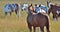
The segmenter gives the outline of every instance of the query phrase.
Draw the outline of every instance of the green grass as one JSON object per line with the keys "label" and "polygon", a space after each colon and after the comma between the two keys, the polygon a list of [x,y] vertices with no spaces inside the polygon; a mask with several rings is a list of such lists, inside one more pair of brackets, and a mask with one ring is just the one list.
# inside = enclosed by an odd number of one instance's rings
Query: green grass
{"label": "green grass", "polygon": [[[46,1],[48,0],[32,0],[34,1],[30,0],[27,2],[24,1],[26,0],[0,0],[0,32],[29,32],[29,29],[28,29],[26,21],[27,14],[24,10],[23,13],[21,10],[21,16],[20,16],[18,20],[18,18],[14,12],[13,12],[11,16],[8,14],[9,15],[5,16],[3,10],[5,4],[8,3],[12,3],[16,2],[20,4],[23,3],[30,3],[37,4],[35,3],[42,4],[40,3],[45,4],[46,6]],[[50,20],[51,18],[50,23],[51,23],[50,26],[50,31],[53,32],[60,32],[60,19],[59,17],[58,21],[56,21],[52,20],[52,14],[50,14]],[[57,0],[53,1],[55,4],[55,2],[58,3],[60,2],[60,0],[59,1]],[[37,32],[39,31],[38,27],[37,29]],[[44,2],[45,3],[43,3],[43,2]]]}

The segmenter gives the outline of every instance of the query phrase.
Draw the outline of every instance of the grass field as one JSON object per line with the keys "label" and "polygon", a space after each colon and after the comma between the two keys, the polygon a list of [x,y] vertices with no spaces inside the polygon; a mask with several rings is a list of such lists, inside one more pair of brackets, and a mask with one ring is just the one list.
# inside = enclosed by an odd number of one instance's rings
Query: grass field
{"label": "grass field", "polygon": [[[3,8],[4,8],[4,6],[6,3],[14,3],[15,2],[19,3],[20,5],[21,3],[33,3],[33,4],[36,4],[37,3],[37,4],[43,4],[46,5],[46,2],[47,0],[28,0],[27,2],[26,0],[0,0],[0,32],[29,32],[28,27],[27,28],[26,17],[27,17],[27,13],[25,11],[22,12],[21,10],[21,14],[18,20],[18,18],[13,11],[12,16],[11,16],[8,14],[8,16],[4,16]],[[54,21],[54,20],[52,20],[52,14],[50,14],[50,23],[52,24],[50,25],[50,30],[51,32],[60,32],[60,18],[58,19],[58,21]],[[60,3],[60,0],[53,0],[53,2],[58,4]],[[36,32],[38,32],[39,31],[39,28],[38,27]],[[49,0],[48,1],[49,1]]]}

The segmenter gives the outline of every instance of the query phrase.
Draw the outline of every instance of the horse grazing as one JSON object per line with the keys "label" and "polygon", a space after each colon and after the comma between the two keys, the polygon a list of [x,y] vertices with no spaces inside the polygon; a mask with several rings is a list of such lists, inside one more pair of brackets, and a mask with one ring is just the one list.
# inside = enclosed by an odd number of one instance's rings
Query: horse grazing
{"label": "horse grazing", "polygon": [[58,20],[58,16],[60,12],[59,11],[60,9],[58,8],[60,7],[55,4],[51,4],[50,2],[47,2],[47,6],[49,7],[48,14],[49,15],[51,11],[53,15],[53,19],[54,19]]}
{"label": "horse grazing", "polygon": [[34,11],[31,11],[35,9],[31,9],[31,10],[29,9],[33,6],[32,5],[28,7],[28,11],[29,13],[27,17],[27,21],[28,27],[30,31],[31,32],[32,32],[32,27],[33,25],[34,32],[36,32],[36,27],[40,27],[41,31],[42,32],[44,32],[44,26],[46,26],[47,32],[51,32],[49,30],[49,20],[48,16],[44,15],[41,13],[40,13],[33,15],[32,12]]}
{"label": "horse grazing", "polygon": [[15,3],[16,4],[6,4],[4,7],[4,12],[6,16],[9,11],[10,14],[10,16],[12,12],[15,11],[16,15],[19,16],[19,5]]}

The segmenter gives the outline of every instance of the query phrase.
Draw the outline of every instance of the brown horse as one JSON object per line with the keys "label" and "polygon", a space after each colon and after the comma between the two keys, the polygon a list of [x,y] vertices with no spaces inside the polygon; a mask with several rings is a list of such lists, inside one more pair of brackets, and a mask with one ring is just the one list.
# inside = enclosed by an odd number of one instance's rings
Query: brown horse
{"label": "brown horse", "polygon": [[49,15],[51,11],[53,15],[53,19],[59,20],[58,19],[58,15],[59,15],[57,11],[59,11],[60,9],[59,10],[60,7],[55,4],[53,4],[49,2],[47,2],[47,6],[49,7],[48,14]]}
{"label": "brown horse", "polygon": [[[34,32],[36,32],[36,27],[40,27],[41,31],[42,32],[44,32],[44,26],[46,26],[47,32],[51,32],[49,30],[49,18],[45,15],[44,15],[41,13],[40,13],[33,15],[31,12],[30,7],[33,7],[31,6],[28,7],[29,11],[27,12],[30,12],[27,17],[27,21],[28,27],[30,31],[31,32],[32,32],[32,27],[33,25]],[[32,12],[33,12],[33,11],[32,10]]]}
{"label": "brown horse", "polygon": [[58,7],[55,5],[51,5],[51,9],[50,7],[48,11],[48,15],[49,15],[51,11],[53,15],[53,19],[55,19],[55,17],[57,21],[58,16],[57,12],[58,8],[57,10]]}

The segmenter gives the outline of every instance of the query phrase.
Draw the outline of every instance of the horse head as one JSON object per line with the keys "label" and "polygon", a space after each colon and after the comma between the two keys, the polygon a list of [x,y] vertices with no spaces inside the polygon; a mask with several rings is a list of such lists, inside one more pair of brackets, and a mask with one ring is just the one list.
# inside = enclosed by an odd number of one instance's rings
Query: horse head
{"label": "horse head", "polygon": [[21,10],[23,11],[27,9],[28,8],[28,4],[21,4]]}
{"label": "horse head", "polygon": [[28,8],[29,12],[33,14],[35,14],[34,10],[34,6],[31,4]]}

